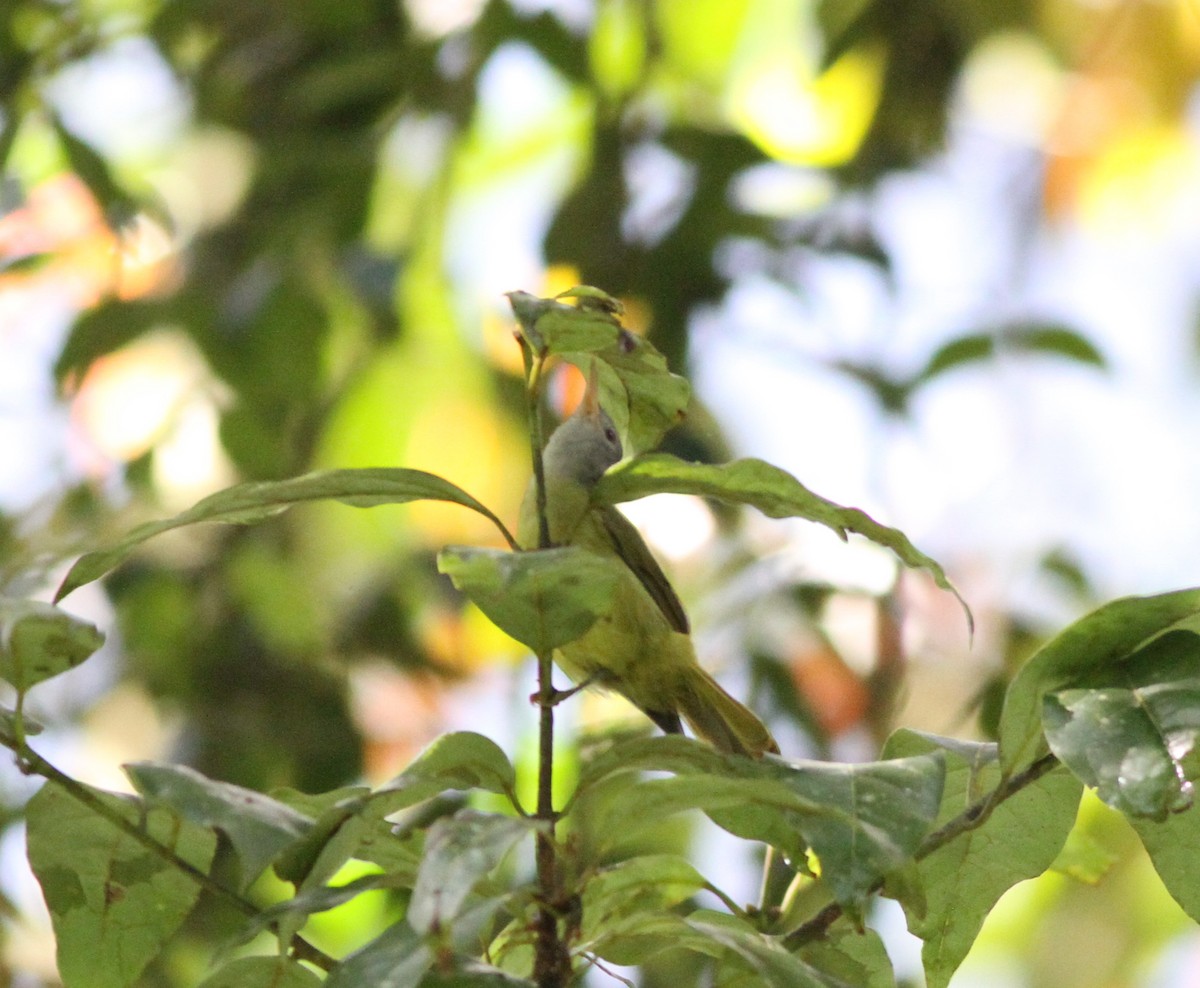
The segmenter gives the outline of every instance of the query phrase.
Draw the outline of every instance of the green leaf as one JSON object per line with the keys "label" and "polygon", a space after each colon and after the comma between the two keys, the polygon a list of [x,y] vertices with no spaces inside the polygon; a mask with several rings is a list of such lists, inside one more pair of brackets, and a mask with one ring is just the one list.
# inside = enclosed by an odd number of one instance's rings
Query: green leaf
{"label": "green leaf", "polygon": [[940,564],[914,547],[903,532],[877,523],[860,509],[843,507],[812,492],[786,471],[758,459],[744,459],[717,465],[691,463],[666,454],[648,454],[623,464],[606,474],[598,484],[594,495],[601,503],[614,504],[662,492],[691,494],[754,507],[772,518],[800,517],[827,526],[845,540],[848,531],[857,533],[891,550],[905,565],[930,572],[938,586],[954,594],[961,604],[972,629],[973,619],[970,609],[947,578]]}
{"label": "green leaf", "polygon": [[238,958],[226,964],[200,984],[198,988],[318,988],[323,983],[318,976],[297,962],[282,956],[267,957],[263,956]]}
{"label": "green leaf", "polygon": [[1066,325],[1034,321],[1009,324],[1000,330],[999,338],[1002,345],[1008,349],[1059,356],[1104,370],[1107,366],[1107,362],[1103,355],[1089,339]]}
{"label": "green leaf", "polygon": [[27,274],[34,272],[45,265],[54,255],[48,252],[35,252],[0,261],[0,276]]}
{"label": "green leaf", "polygon": [[514,552],[476,547],[451,546],[438,554],[438,568],[481,609],[493,623],[540,655],[580,638],[611,606],[614,592],[621,575],[621,565],[615,560],[575,546],[541,550]]}
{"label": "green leaf", "polygon": [[[327,988],[418,988],[504,988],[511,985],[532,988],[531,982],[473,960],[454,957],[452,951],[463,946],[457,943],[449,944],[434,937],[427,938],[416,932],[406,920],[395,924],[334,968],[325,982]],[[471,938],[477,938],[481,918],[463,914],[459,921],[471,929]],[[495,909],[494,901],[476,908],[483,918],[490,918]],[[435,959],[435,948],[438,970],[430,972]],[[473,942],[470,947],[477,950],[477,944]]]}
{"label": "green leaf", "polygon": [[288,789],[272,793],[270,797],[314,820],[307,833],[291,844],[274,859],[274,870],[279,877],[298,886],[325,881],[353,856],[370,826],[361,811],[371,792],[367,787],[347,787],[330,793],[311,795]]}
{"label": "green leaf", "polygon": [[938,754],[880,762],[849,765],[764,759],[757,761],[722,754],[687,738],[661,737],[620,743],[582,769],[579,790],[585,792],[630,771],[668,771],[675,777],[639,780],[635,786],[609,784],[585,805],[602,849],[675,812],[699,808],[723,828],[743,838],[771,843],[797,862],[811,849],[821,861],[823,879],[839,902],[852,912],[860,909],[868,894],[885,876],[907,865],[938,810],[942,787],[942,764]]}
{"label": "green leaf", "polygon": [[924,369],[915,376],[914,383],[924,382],[948,370],[970,363],[990,358],[998,352],[1039,353],[1062,357],[1102,369],[1106,368],[1107,362],[1095,345],[1080,333],[1062,324],[1030,321],[1010,323],[989,331],[963,335],[947,342],[932,354]]}
{"label": "green leaf", "polygon": [[[55,932],[59,973],[66,988],[123,988],[138,983],[141,973],[183,922],[198,898],[200,886],[189,876],[54,783],[46,783],[27,804],[27,847],[30,864],[42,887]],[[212,832],[180,821],[173,814],[152,808],[147,814],[137,800],[87,788],[94,800],[162,844],[194,867],[206,873],[217,845]]]}
{"label": "green leaf", "polygon": [[989,333],[972,333],[957,337],[945,343],[932,354],[925,367],[915,378],[916,383],[926,381],[946,371],[966,364],[991,358],[995,354],[996,344],[994,337]]}
{"label": "green leaf", "polygon": [[1160,821],[1144,817],[1130,817],[1129,821],[1138,834],[1167,890],[1184,911],[1195,921],[1200,922],[1200,855],[1195,851],[1200,845],[1200,808],[1194,805],[1186,811],[1170,815]]}
{"label": "green leaf", "polygon": [[578,305],[568,305],[553,299],[538,298],[524,292],[509,292],[510,302],[530,346],[541,356],[558,355],[581,368],[586,374],[594,364],[599,375],[600,403],[626,438],[629,448],[638,451],[655,447],[665,433],[682,420],[691,396],[687,380],[670,372],[665,358],[651,343],[621,327],[618,317],[622,308],[619,301],[591,286],[577,286],[557,296],[578,298]]}
{"label": "green leaf", "polygon": [[255,791],[213,780],[186,766],[140,762],[126,765],[125,770],[136,789],[152,803],[165,806],[192,823],[220,830],[226,834],[238,855],[241,865],[240,886],[245,889],[279,853],[305,836],[313,826],[313,821],[282,803]]}
{"label": "green leaf", "polygon": [[431,827],[427,837],[425,851],[408,911],[408,922],[417,932],[425,933],[451,926],[478,882],[495,868],[515,845],[528,836],[540,824],[528,819],[487,814],[464,809],[451,818],[439,820]]}
{"label": "green leaf", "polygon": [[692,391],[686,379],[669,371],[665,357],[645,339],[625,332],[617,344],[592,354],[565,353],[564,359],[579,366],[586,374],[591,364],[596,363],[600,392],[600,403],[626,438],[627,453],[653,449],[667,432],[683,421]]}
{"label": "green leaf", "polygon": [[433,962],[433,952],[422,937],[406,922],[402,921],[391,926],[368,944],[348,957],[331,971],[325,982],[326,988],[362,988],[369,985],[373,988],[416,988]]}
{"label": "green leaf", "polygon": [[[1003,893],[1020,881],[1042,874],[1055,860],[1075,822],[1082,786],[1066,771],[1059,768],[1000,802],[982,824],[968,829],[922,859],[916,866],[923,895],[917,900],[907,895],[901,897],[910,930],[924,941],[922,956],[929,988],[943,988],[969,951],[987,915]],[[952,740],[906,730],[894,733],[885,746],[884,756],[909,756],[941,752],[946,762],[946,779],[937,821],[940,827],[981,802],[1002,780],[996,745]]]}
{"label": "green leaf", "polygon": [[99,578],[120,564],[144,541],[166,531],[197,523],[253,524],[287,510],[296,504],[319,500],[334,500],[359,508],[424,500],[437,500],[460,504],[485,516],[504,533],[506,529],[489,509],[456,486],[440,477],[423,471],[399,468],[365,468],[314,472],[289,480],[243,483],[213,494],[172,518],[139,525],[113,546],[84,555],[71,568],[54,598],[60,599],[79,587]]}
{"label": "green leaf", "polygon": [[777,988],[847,988],[847,983],[823,973],[783,948],[776,939],[761,933],[735,917],[705,911],[695,913],[685,920],[687,927],[734,955],[757,975],[760,984]]}
{"label": "green leaf", "polygon": [[1063,847],[1050,866],[1050,870],[1067,876],[1079,882],[1092,885],[1098,884],[1121,858],[1120,852],[1087,827],[1084,808],[1088,799],[1093,797],[1086,789],[1078,818]]}
{"label": "green leaf", "polygon": [[1200,635],[1181,630],[1168,632],[1111,669],[1098,670],[1092,680],[1096,686],[1055,691],[1044,698],[1043,718],[1048,742],[1054,754],[1109,805],[1125,814],[1163,819],[1168,813],[1185,810],[1193,803],[1193,780],[1184,760],[1195,752],[1200,726]]}
{"label": "green leaf", "polygon": [[691,864],[681,857],[667,854],[652,854],[632,858],[600,871],[588,879],[582,894],[582,923],[580,939],[585,949],[600,948],[607,941],[610,926],[617,921],[633,916],[653,915],[679,903],[707,886],[707,882]]}
{"label": "green leaf", "polygon": [[534,983],[526,978],[517,977],[490,965],[474,960],[460,960],[458,970],[450,972],[434,971],[421,982],[422,988],[534,988]]}
{"label": "green leaf", "polygon": [[587,948],[599,957],[617,964],[628,966],[637,965],[666,950],[685,949],[713,957],[720,957],[721,951],[702,935],[689,928],[682,917],[668,911],[658,911],[611,917],[595,941],[583,941]]}
{"label": "green leaf", "polygon": [[281,940],[285,940],[288,934],[298,932],[310,915],[330,910],[343,905],[363,893],[381,890],[405,890],[409,885],[395,876],[380,874],[370,874],[337,886],[315,885],[290,898],[281,901],[265,909],[243,926],[240,935],[244,943],[275,925]]}
{"label": "green leaf", "polygon": [[463,790],[479,789],[500,794],[511,794],[515,785],[515,770],[501,748],[491,739],[473,732],[455,732],[440,737],[429,746],[398,776],[378,789],[373,797],[385,799],[388,814],[450,789]]}
{"label": "green leaf", "polygon": [[1194,624],[1200,616],[1200,589],[1190,589],[1148,597],[1129,597],[1110,602],[1072,624],[1044,646],[1022,667],[1007,690],[1000,725],[1001,766],[1006,776],[1028,765],[1047,750],[1042,718],[1045,698],[1048,693],[1080,687],[1095,688],[1106,681],[1114,685],[1129,685],[1122,680],[1121,666],[1156,638],[1171,630]]}
{"label": "green leaf", "polygon": [[88,188],[96,199],[111,223],[119,225],[133,218],[138,209],[138,204],[129,193],[120,186],[113,176],[106,159],[87,143],[72,133],[57,114],[51,114],[51,123],[71,169]]}
{"label": "green leaf", "polygon": [[553,299],[539,298],[522,291],[507,294],[524,336],[534,351],[543,356],[573,352],[595,352],[615,345],[623,334],[628,335],[616,317],[620,310],[620,303],[596,289],[580,286],[558,297],[579,297],[584,291],[598,293],[594,300],[602,303],[597,305],[569,305]]}
{"label": "green leaf", "polygon": [[77,666],[95,652],[104,643],[104,635],[93,625],[72,616],[57,607],[37,601],[0,596],[0,676],[22,693],[41,682]]}
{"label": "green leaf", "polygon": [[822,939],[806,944],[796,954],[812,968],[844,984],[860,988],[895,988],[896,982],[893,966],[879,935],[872,929],[855,930],[845,920],[835,923]]}
{"label": "green leaf", "polygon": [[23,714],[18,717],[16,711],[0,706],[0,737],[5,745],[10,747],[18,744],[18,722],[23,736],[27,737],[39,734],[45,729],[39,722]]}

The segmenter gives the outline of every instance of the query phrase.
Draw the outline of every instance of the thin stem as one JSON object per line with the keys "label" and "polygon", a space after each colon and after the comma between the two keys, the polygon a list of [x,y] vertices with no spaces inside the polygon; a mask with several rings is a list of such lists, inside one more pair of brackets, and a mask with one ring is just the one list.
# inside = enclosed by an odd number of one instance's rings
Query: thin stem
{"label": "thin stem", "polygon": [[[554,707],[558,700],[553,684],[553,665],[551,653],[537,654],[538,682],[537,702],[539,709],[537,818],[546,822],[546,830],[537,832],[535,846],[538,895],[538,910],[535,925],[534,980],[539,988],[563,988],[571,979],[571,960],[567,945],[560,931],[559,920],[564,897],[558,865],[555,828],[559,818],[553,804]],[[535,489],[539,549],[549,548],[551,544],[548,520],[540,408],[540,397],[544,357],[535,353],[524,337],[518,337],[525,367],[527,415]]]}
{"label": "thin stem", "polygon": [[[936,830],[926,836],[913,858],[917,861],[925,859],[963,834],[981,826],[1000,804],[1053,770],[1059,763],[1054,754],[1046,754],[1023,770],[1005,779],[997,788]],[[833,902],[823,908],[803,924],[786,936],[782,942],[787,949],[793,950],[823,937],[834,922],[842,916],[844,911],[839,903]],[[871,888],[871,892],[878,892],[883,886],[882,879]]]}
{"label": "thin stem", "polygon": [[[156,840],[138,824],[126,818],[89,788],[63,772],[25,744],[18,750],[14,741],[0,736],[0,743],[12,749],[18,756],[23,771],[39,775],[58,785],[72,797],[145,848],[188,877],[208,893],[250,918],[258,918],[262,911],[253,903],[220,884],[170,849]],[[297,959],[309,962],[326,971],[331,970],[338,962],[296,934],[291,941],[292,953]],[[276,927],[278,922],[271,922],[271,926]]]}
{"label": "thin stem", "polygon": [[776,850],[773,845],[767,845],[764,857],[760,885],[758,909],[763,913],[772,905],[769,901],[771,874],[776,856]]}

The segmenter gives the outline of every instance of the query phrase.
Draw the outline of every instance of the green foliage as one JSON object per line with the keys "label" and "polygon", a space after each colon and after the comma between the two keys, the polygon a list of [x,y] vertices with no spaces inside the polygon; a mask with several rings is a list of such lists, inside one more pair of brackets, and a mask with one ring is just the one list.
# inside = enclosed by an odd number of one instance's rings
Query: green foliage
{"label": "green foliage", "polygon": [[470,508],[493,520],[504,532],[504,527],[487,508],[452,483],[423,471],[398,468],[325,471],[279,482],[251,482],[226,489],[208,497],[171,519],[139,525],[113,547],[87,554],[77,561],[60,585],[55,599],[60,599],[79,587],[99,578],[121,563],[144,541],[166,531],[188,525],[206,522],[248,525],[280,513],[297,504],[319,500],[333,500],[359,507],[406,503],[424,499],[447,501]]}
{"label": "green foliage", "polygon": [[[116,796],[75,783],[29,748],[20,712],[6,712],[1,741],[46,782],[28,808],[29,855],[54,921],[65,985],[133,985],[190,914],[202,889],[238,912],[241,939],[273,934],[281,950],[227,961],[209,974],[204,986],[564,986],[593,964],[650,965],[665,957],[693,955],[721,986],[891,986],[895,976],[878,936],[868,927],[874,896],[896,897],[923,946],[926,982],[946,986],[1001,894],[1059,861],[1086,784],[1131,820],[1168,888],[1194,918],[1198,912],[1194,787],[1200,711],[1200,590],[1112,602],[1066,629],[1029,660],[1008,688],[997,745],[899,731],[891,737],[878,761],[844,764],[733,756],[681,736],[613,739],[586,749],[563,808],[550,802],[553,746],[541,747],[537,810],[521,805],[513,762],[493,741],[473,731],[444,735],[387,784],[310,794],[285,789],[269,795],[212,779],[179,764],[135,763],[125,768],[139,796]],[[451,546],[439,555],[439,567],[494,623],[543,656],[571,641],[612,609],[613,563],[571,547],[523,551]],[[567,293],[576,303],[514,295],[525,341],[530,401],[537,402],[546,359],[588,356],[619,384],[633,434],[656,437],[683,396],[653,351],[625,345],[614,302],[593,288]],[[498,523],[490,509],[436,475],[405,469],[336,471],[230,488],[163,522],[143,524],[109,548],[86,554],[69,572],[59,595],[110,572],[158,532],[200,522],[251,524],[303,502],[326,499],[363,507],[432,498],[463,505]],[[812,493],[789,474],[758,460],[703,466],[665,455],[643,455],[607,475],[596,495],[609,504],[659,492],[684,492],[757,508],[772,517],[801,517],[873,539],[953,592],[943,569],[899,532]],[[789,885],[755,906],[739,904],[687,860],[652,840],[670,819],[699,813],[736,838],[772,849]],[[49,605],[5,601],[3,670],[20,692],[83,661],[100,643],[100,633]],[[330,955],[310,941],[309,919],[381,890],[393,896],[396,915],[345,956]],[[268,868],[293,890],[266,907],[253,899],[254,883]],[[552,741],[554,693],[545,679],[538,693],[545,739]],[[348,865],[371,870],[342,879]]]}
{"label": "green foliage", "polygon": [[970,610],[949,581],[939,563],[915,548],[904,533],[876,522],[860,509],[840,506],[814,493],[785,471],[761,460],[745,459],[725,464],[712,465],[689,463],[666,454],[647,454],[618,467],[603,478],[596,491],[597,500],[612,504],[633,500],[658,492],[684,493],[710,497],[735,504],[750,504],[772,518],[799,517],[825,525],[845,539],[849,530],[889,549],[907,566],[929,570],[938,585],[958,597],[971,628],[974,622]]}
{"label": "green foliage", "polygon": [[515,554],[471,547],[450,547],[438,554],[439,571],[448,574],[457,588],[465,593],[496,625],[537,653],[547,652],[582,637],[600,615],[609,612],[617,580],[616,562],[574,546]]}
{"label": "green foliage", "polygon": [[75,618],[56,607],[35,601],[1,597],[0,602],[0,676],[22,694],[37,684],[60,674],[78,665],[95,652],[105,640],[103,634],[91,624]]}
{"label": "green foliage", "polygon": [[[891,892],[904,906],[910,930],[923,940],[922,959],[930,988],[942,988],[964,959],[989,912],[1003,894],[1016,883],[1041,874],[1054,862],[1074,823],[1082,787],[1066,770],[1057,769],[994,805],[976,825],[950,836],[917,864],[915,875],[902,876]],[[946,766],[946,780],[936,821],[944,827],[997,793],[1002,780],[996,745],[957,741],[902,730],[889,739],[884,755],[895,757],[941,752]]]}
{"label": "green foliage", "polygon": [[244,890],[282,850],[297,841],[313,823],[287,806],[261,794],[225,783],[213,781],[184,766],[136,763],[126,766],[126,771],[138,792],[144,796],[148,804],[168,807],[184,820],[223,833],[233,845],[241,865],[239,889]]}
{"label": "green foliage", "polygon": [[1006,693],[1000,728],[1001,763],[1007,774],[1026,766],[1047,749],[1042,720],[1047,695],[1078,686],[1092,688],[1102,685],[1130,685],[1125,680],[1148,654],[1145,650],[1155,639],[1176,628],[1194,623],[1200,610],[1200,590],[1191,589],[1149,597],[1132,597],[1113,601],[1071,625],[1043,647],[1021,669]]}
{"label": "green foliage", "polygon": [[323,983],[316,975],[301,965],[285,957],[258,957],[239,958],[228,963],[202,982],[199,988],[312,988]]}
{"label": "green foliage", "polygon": [[192,876],[179,868],[180,863],[206,872],[216,848],[215,834],[201,827],[184,824],[165,811],[148,812],[135,801],[75,784],[68,790],[51,781],[36,794],[27,808],[28,854],[52,915],[58,947],[58,969],[67,988],[122,988],[137,983],[140,974],[189,915],[201,890]]}

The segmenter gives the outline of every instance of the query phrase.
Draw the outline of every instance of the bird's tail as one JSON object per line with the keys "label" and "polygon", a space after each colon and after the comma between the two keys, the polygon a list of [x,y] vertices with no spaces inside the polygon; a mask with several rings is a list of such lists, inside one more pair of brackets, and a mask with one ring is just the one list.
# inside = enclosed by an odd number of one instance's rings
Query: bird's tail
{"label": "bird's tail", "polygon": [[731,696],[706,672],[697,665],[686,669],[686,676],[677,693],[679,713],[697,735],[720,751],[741,754],[758,759],[766,752],[779,753],[779,747],[768,730],[755,714]]}

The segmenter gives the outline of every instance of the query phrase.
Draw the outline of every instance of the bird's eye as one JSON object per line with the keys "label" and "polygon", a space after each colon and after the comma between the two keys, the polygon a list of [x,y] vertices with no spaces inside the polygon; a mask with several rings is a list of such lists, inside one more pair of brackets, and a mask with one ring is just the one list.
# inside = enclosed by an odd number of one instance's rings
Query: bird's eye
{"label": "bird's eye", "polygon": [[604,434],[607,441],[614,444],[618,441],[618,435],[613,427],[607,427]]}

